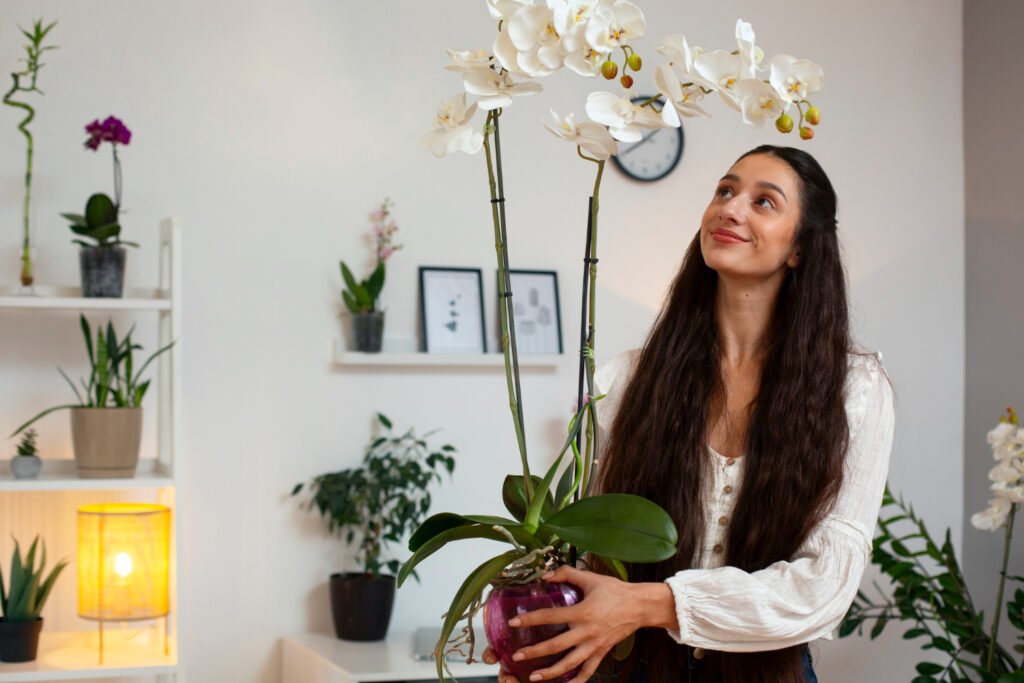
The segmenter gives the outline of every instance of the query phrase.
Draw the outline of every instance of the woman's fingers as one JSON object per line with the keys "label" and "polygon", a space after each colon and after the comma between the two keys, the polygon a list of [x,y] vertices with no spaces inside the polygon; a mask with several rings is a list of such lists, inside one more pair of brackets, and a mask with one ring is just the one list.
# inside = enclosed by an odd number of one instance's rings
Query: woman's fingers
{"label": "woman's fingers", "polygon": [[562,565],[553,572],[545,576],[544,580],[549,582],[564,583],[562,582],[572,583],[582,589],[586,592],[587,587],[593,574],[573,568],[567,565]]}
{"label": "woman's fingers", "polygon": [[593,648],[585,647],[578,647],[568,653],[554,665],[534,671],[530,676],[530,681],[534,682],[553,679],[559,677],[584,663],[590,656],[593,652]]}
{"label": "woman's fingers", "polygon": [[546,608],[524,613],[510,620],[509,625],[515,628],[549,624],[564,624],[573,622],[579,616],[580,608],[579,604],[567,607]]}
{"label": "woman's fingers", "polygon": [[591,656],[584,665],[579,674],[569,683],[587,683],[596,672],[604,657]]}
{"label": "woman's fingers", "polygon": [[485,649],[482,655],[482,660],[487,664],[492,665],[498,662],[498,659],[491,648],[488,645]]}
{"label": "woman's fingers", "polygon": [[534,645],[522,648],[514,653],[513,659],[517,661],[532,659],[565,651],[576,645],[583,637],[577,629],[571,629],[559,635]]}

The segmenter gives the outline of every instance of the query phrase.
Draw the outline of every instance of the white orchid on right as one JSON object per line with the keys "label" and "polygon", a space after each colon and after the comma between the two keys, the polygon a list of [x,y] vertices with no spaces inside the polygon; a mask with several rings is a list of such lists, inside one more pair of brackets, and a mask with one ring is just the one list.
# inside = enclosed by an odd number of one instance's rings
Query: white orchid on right
{"label": "white orchid on right", "polygon": [[643,137],[643,131],[664,127],[662,120],[657,113],[648,108],[633,104],[629,98],[606,92],[595,92],[588,96],[586,106],[587,115],[592,120],[607,126],[612,137],[623,142],[639,142]]}
{"label": "white orchid on right", "polygon": [[531,6],[527,6],[516,12],[509,21],[507,31],[510,39],[517,52],[517,62],[521,70],[532,77],[546,76],[562,67],[564,60],[561,41],[568,28],[567,22],[569,17],[568,12],[561,12],[557,23],[555,12],[548,4],[536,4]]}
{"label": "white orchid on right", "polygon": [[635,5],[627,0],[616,0],[612,3],[600,3],[593,11],[585,32],[587,42],[596,50],[603,53],[610,53],[628,44],[632,41],[644,35],[646,28],[646,21],[642,11]]}
{"label": "white orchid on right", "polygon": [[474,154],[482,148],[483,134],[474,130],[470,122],[477,109],[477,104],[466,107],[466,93],[461,93],[442,103],[438,110],[435,120],[435,128],[421,139],[419,146],[439,157],[458,151]]}
{"label": "white orchid on right", "polygon": [[507,71],[499,71],[492,68],[479,68],[468,71],[463,74],[463,82],[465,90],[469,93],[479,96],[477,104],[480,108],[487,111],[511,105],[514,96],[518,96],[534,94],[543,90],[539,83],[531,82],[514,82]]}
{"label": "white orchid on right", "polygon": [[995,496],[989,503],[989,508],[972,516],[971,521],[972,525],[979,529],[993,531],[1005,525],[1016,505],[1024,504],[1024,429],[1015,410],[1008,408],[1008,415],[1003,417],[997,426],[988,432],[987,441],[998,464],[989,472],[989,480],[994,482],[990,488]]}
{"label": "white orchid on right", "polygon": [[589,122],[576,123],[573,113],[561,118],[554,110],[550,110],[550,119],[543,121],[545,128],[561,139],[575,144],[592,157],[599,160],[606,160],[617,153],[617,144],[606,127],[597,123]]}
{"label": "white orchid on right", "polygon": [[704,96],[704,92],[700,86],[693,84],[683,85],[675,75],[670,64],[661,64],[655,72],[655,84],[658,91],[666,101],[661,113],[663,122],[668,126],[677,127],[681,125],[680,117],[695,117],[710,118],[710,116],[698,103]]}

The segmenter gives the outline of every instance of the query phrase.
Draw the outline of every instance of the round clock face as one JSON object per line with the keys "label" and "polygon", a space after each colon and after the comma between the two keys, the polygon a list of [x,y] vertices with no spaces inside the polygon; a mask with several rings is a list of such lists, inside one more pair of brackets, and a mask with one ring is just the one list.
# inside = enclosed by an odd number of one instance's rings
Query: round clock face
{"label": "round clock face", "polygon": [[[684,137],[682,127],[677,128],[661,128],[645,131],[641,140],[633,143],[618,143],[618,155],[613,157],[616,164],[626,175],[636,180],[648,182],[658,180],[668,175],[680,161],[684,145]],[[638,103],[646,101],[650,97],[634,97],[631,102]]]}

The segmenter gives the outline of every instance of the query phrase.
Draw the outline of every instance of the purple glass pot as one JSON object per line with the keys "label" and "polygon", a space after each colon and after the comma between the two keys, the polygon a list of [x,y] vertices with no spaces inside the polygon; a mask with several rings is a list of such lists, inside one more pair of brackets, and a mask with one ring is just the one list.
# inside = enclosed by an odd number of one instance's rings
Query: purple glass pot
{"label": "purple glass pot", "polygon": [[[516,628],[508,626],[508,621],[515,616],[543,608],[564,607],[576,604],[583,598],[583,591],[570,584],[539,581],[534,583],[493,588],[484,607],[483,619],[486,636],[491,649],[498,658],[503,669],[525,683],[533,671],[552,665],[565,656],[566,652],[517,662],[512,660],[512,655],[521,648],[538,643],[556,636],[568,630],[568,626],[563,624]],[[580,666],[553,681],[568,682],[579,673]]]}

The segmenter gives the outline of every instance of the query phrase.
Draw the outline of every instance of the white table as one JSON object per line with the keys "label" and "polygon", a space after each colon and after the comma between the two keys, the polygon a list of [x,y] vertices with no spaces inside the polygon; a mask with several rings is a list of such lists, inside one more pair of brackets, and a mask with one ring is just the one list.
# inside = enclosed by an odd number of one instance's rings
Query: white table
{"label": "white table", "polygon": [[[282,638],[282,683],[356,683],[437,681],[434,661],[416,661],[412,655],[413,636],[411,632],[391,634],[385,641],[366,643],[339,640],[332,635],[305,633]],[[451,673],[462,683],[469,683],[470,679],[497,677],[498,666],[479,663],[468,665],[462,662],[449,662]],[[483,643],[480,644],[478,655],[482,652]]]}

